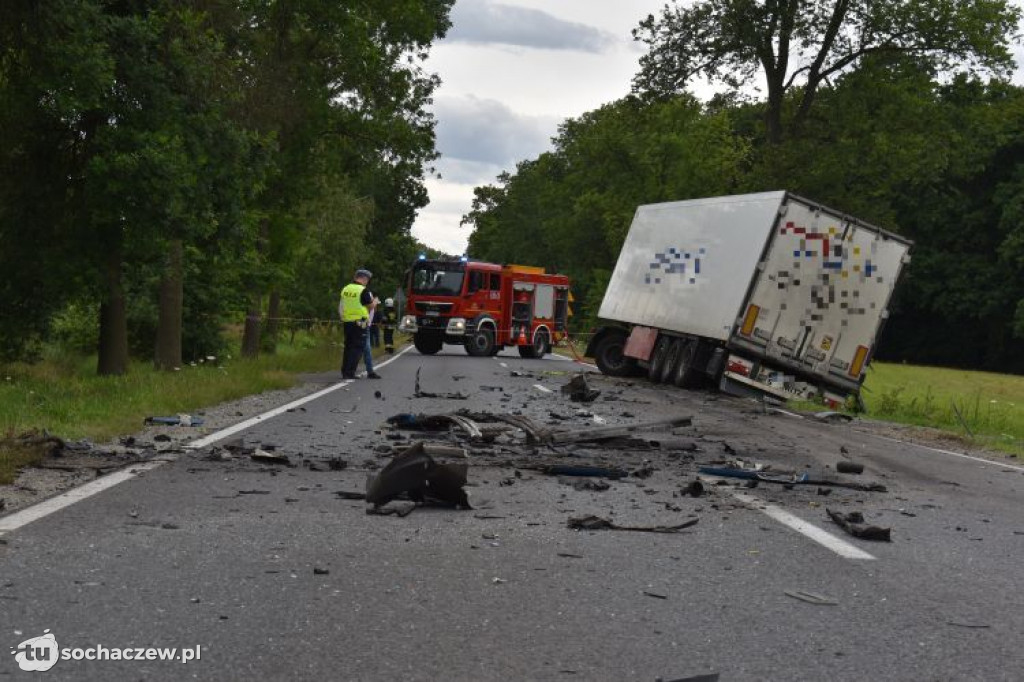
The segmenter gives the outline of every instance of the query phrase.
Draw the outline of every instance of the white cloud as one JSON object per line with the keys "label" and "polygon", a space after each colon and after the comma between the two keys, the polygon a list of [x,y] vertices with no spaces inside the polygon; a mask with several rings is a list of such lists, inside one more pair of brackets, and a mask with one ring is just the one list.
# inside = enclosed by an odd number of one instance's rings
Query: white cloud
{"label": "white cloud", "polygon": [[423,243],[452,255],[461,254],[465,252],[471,228],[460,226],[461,219],[471,208],[475,183],[469,184],[429,179],[425,182],[431,201],[429,208],[421,212],[412,230],[412,234]]}
{"label": "white cloud", "polygon": [[459,184],[468,184],[473,185],[488,184],[494,182],[498,175],[509,168],[503,165],[452,158],[443,157],[434,164],[443,181]]}
{"label": "white cloud", "polygon": [[505,104],[495,100],[478,98],[471,95],[456,98],[440,97],[435,101],[434,112],[437,118],[437,147],[444,157],[507,167],[514,165],[517,161],[535,156],[550,147],[550,139],[556,131],[559,119],[553,117],[533,116],[518,114]]}
{"label": "white cloud", "polygon": [[451,42],[464,42],[474,44],[500,44],[543,49],[580,51],[598,53],[606,51],[617,41],[614,35],[586,24],[560,19],[545,11],[484,0],[459,0],[451,13],[453,25],[445,39]]}

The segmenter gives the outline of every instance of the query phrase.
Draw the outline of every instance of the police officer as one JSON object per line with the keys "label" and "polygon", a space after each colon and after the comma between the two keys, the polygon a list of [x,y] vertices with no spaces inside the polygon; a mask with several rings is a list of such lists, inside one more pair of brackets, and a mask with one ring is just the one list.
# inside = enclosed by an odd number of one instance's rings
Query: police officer
{"label": "police officer", "polygon": [[352,282],[343,288],[340,295],[339,311],[344,329],[344,348],[341,374],[344,379],[355,379],[358,362],[364,351],[366,334],[370,315],[368,307],[372,302],[373,297],[366,287],[372,277],[372,272],[360,268],[355,274]]}

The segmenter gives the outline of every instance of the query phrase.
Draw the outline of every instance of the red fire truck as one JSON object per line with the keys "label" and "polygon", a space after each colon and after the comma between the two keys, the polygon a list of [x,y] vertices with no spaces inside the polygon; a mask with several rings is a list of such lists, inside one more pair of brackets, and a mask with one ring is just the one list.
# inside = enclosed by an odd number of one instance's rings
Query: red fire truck
{"label": "red fire truck", "polygon": [[543,268],[514,265],[502,265],[466,260],[431,260],[421,257],[407,273],[405,311],[398,329],[413,334],[415,347],[423,354],[436,354],[446,343],[462,345],[471,356],[493,356],[506,347],[516,346],[523,358],[540,358],[549,352],[552,344],[565,337],[571,302],[568,276],[546,274]]}

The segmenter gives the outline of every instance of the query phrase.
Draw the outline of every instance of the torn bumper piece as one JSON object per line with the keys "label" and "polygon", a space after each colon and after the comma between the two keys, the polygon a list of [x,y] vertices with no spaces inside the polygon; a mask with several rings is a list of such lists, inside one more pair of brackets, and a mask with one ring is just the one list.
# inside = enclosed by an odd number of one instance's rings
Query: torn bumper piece
{"label": "torn bumper piece", "polygon": [[417,442],[395,457],[378,475],[367,481],[366,501],[378,507],[402,496],[417,503],[471,509],[464,487],[467,481],[467,464],[439,464],[427,454],[423,442]]}

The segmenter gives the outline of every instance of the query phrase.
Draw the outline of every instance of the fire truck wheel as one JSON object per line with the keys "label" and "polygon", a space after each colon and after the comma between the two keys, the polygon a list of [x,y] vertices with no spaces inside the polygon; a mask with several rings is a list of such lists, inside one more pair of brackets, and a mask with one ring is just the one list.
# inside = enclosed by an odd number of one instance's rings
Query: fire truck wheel
{"label": "fire truck wheel", "polygon": [[598,342],[594,352],[594,357],[599,370],[604,374],[610,376],[622,377],[631,376],[637,368],[634,360],[624,355],[624,351],[627,338],[624,333],[613,332],[607,334]]}
{"label": "fire truck wheel", "polygon": [[544,357],[550,350],[550,343],[548,334],[543,328],[535,334],[533,345],[529,346],[519,346],[518,349],[521,357],[529,359],[539,359]]}
{"label": "fire truck wheel", "polygon": [[657,342],[649,361],[648,377],[651,382],[656,383],[660,382],[663,368],[668,354],[670,344],[672,340],[670,337],[662,336]]}
{"label": "fire truck wheel", "polygon": [[418,333],[414,335],[414,346],[421,354],[430,355],[435,354],[441,350],[443,346],[443,337],[437,334]]}
{"label": "fire truck wheel", "polygon": [[468,354],[475,357],[487,357],[493,354],[495,347],[494,331],[489,327],[481,327],[471,334],[467,334],[465,341],[465,347]]}

